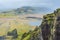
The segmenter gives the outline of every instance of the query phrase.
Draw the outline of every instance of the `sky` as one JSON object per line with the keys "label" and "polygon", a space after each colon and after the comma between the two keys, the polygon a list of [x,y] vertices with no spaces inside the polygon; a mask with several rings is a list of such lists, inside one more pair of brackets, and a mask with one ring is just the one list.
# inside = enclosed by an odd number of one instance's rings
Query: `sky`
{"label": "sky", "polygon": [[7,9],[11,8],[9,9],[14,8],[18,8],[24,6],[29,6],[42,7],[47,7],[52,9],[53,10],[60,7],[60,0],[0,0],[0,9]]}

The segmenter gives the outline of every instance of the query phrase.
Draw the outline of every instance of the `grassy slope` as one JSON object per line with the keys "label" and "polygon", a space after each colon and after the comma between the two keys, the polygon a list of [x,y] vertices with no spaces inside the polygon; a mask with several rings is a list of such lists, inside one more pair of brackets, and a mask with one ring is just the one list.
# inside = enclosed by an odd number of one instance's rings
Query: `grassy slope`
{"label": "grassy slope", "polygon": [[[29,31],[30,30],[35,28],[33,27],[32,27],[28,24],[26,24],[28,23],[21,20],[19,18],[18,19],[16,15],[11,14],[7,14],[3,15],[5,14],[0,14],[0,18],[3,18],[1,19],[0,20],[0,36],[6,35],[8,31],[13,31],[11,30],[17,29],[17,32],[19,36],[18,36],[17,40],[20,39],[21,39],[21,37],[24,33]],[[28,36],[23,40],[25,40],[30,36]],[[10,18],[10,19],[9,20],[9,18]],[[11,18],[12,18],[12,19],[11,20]],[[13,20],[13,18],[14,18],[14,19]],[[15,20],[15,18],[16,18],[16,19]]]}

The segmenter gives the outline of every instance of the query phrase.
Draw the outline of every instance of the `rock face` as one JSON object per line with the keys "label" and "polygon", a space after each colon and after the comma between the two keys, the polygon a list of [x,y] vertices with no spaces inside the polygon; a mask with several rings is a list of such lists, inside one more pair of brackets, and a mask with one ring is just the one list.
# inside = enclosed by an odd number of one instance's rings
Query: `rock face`
{"label": "rock face", "polygon": [[56,27],[55,36],[55,40],[60,40],[60,17],[58,17],[57,20]]}
{"label": "rock face", "polygon": [[44,15],[44,20],[42,21],[44,21],[41,26],[42,32],[43,40],[60,40],[60,9],[57,9],[54,13],[46,15],[45,17]]}
{"label": "rock face", "polygon": [[54,18],[55,15],[53,14],[49,14],[45,16],[44,15],[43,23],[42,21],[41,27],[43,40],[52,40],[52,37],[54,33],[53,32],[54,20],[55,16]]}
{"label": "rock face", "polygon": [[13,39],[16,39],[18,37],[17,30],[15,28],[12,32],[8,32],[7,35],[9,36],[13,36]]}
{"label": "rock face", "polygon": [[34,28],[36,29],[31,33],[31,38],[28,40],[43,40],[42,37],[40,29],[41,30],[39,27]]}
{"label": "rock face", "polygon": [[[54,11],[54,13],[48,14],[43,17],[43,21],[42,24],[40,25],[39,29],[37,29],[37,31],[35,31],[31,34],[32,36],[31,37],[30,40],[60,40],[60,9],[58,9],[56,11]],[[38,30],[40,30],[39,32]],[[36,36],[35,34],[37,34]],[[41,29],[41,30],[40,29]],[[38,31],[38,32],[37,32]],[[35,33],[34,32],[35,32]],[[33,34],[34,33],[34,34]],[[42,39],[41,39],[42,38]]]}
{"label": "rock face", "polygon": [[55,30],[56,28],[55,33],[55,40],[60,40],[60,9],[57,9],[56,14],[57,12],[56,17],[57,17],[56,21],[56,23]]}

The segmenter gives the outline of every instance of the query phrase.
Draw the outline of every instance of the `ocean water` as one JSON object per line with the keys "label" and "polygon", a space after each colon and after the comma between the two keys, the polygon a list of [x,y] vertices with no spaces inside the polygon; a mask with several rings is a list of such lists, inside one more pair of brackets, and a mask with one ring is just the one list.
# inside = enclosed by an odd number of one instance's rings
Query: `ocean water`
{"label": "ocean water", "polygon": [[42,22],[42,19],[35,21],[30,21],[29,24],[33,26],[40,26]]}

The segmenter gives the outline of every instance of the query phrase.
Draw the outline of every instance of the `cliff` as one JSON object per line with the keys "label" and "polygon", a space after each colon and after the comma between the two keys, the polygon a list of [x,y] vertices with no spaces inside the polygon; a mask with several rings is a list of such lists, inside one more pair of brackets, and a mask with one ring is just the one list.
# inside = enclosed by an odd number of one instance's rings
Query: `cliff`
{"label": "cliff", "polygon": [[43,22],[42,23],[37,30],[35,29],[37,31],[32,32],[30,39],[31,40],[60,40],[60,9],[58,9],[53,12],[53,13],[45,15],[43,18]]}

